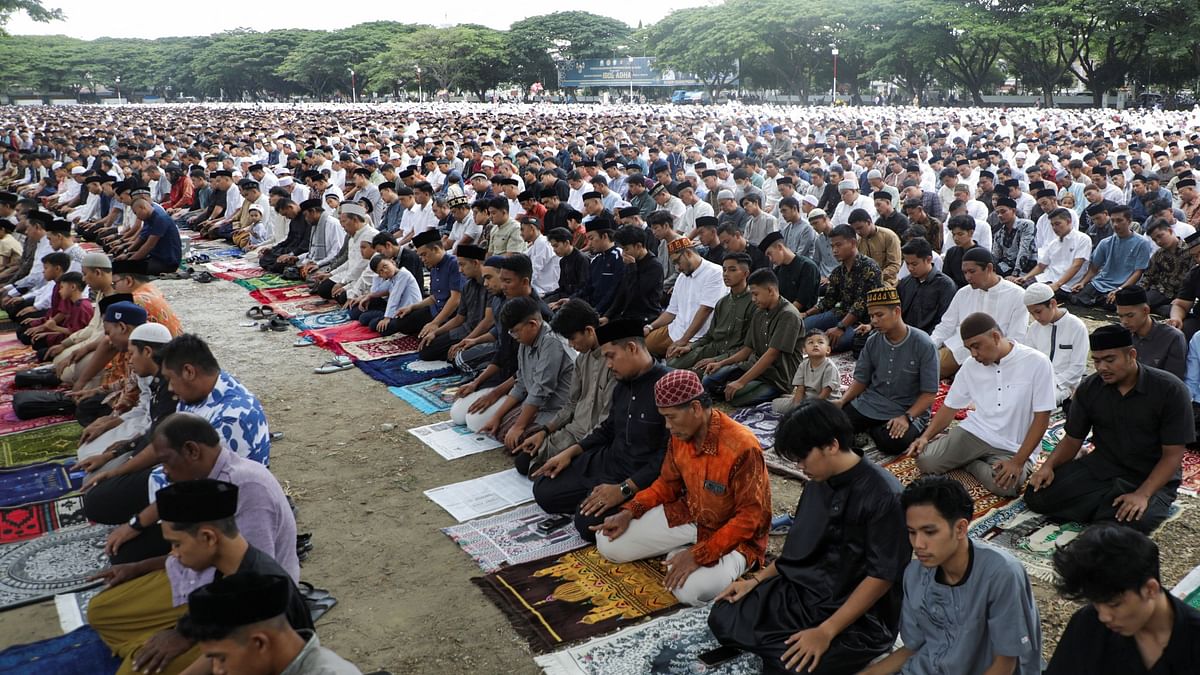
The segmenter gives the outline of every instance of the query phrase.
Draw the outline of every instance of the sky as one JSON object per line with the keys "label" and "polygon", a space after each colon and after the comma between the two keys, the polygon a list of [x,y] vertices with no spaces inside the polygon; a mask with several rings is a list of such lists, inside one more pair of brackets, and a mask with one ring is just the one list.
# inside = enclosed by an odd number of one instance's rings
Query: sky
{"label": "sky", "polygon": [[[201,3],[123,0],[119,3],[99,3],[92,0],[42,0],[45,7],[62,9],[65,20],[46,23],[33,22],[24,14],[13,15],[5,29],[12,35],[64,35],[84,39],[101,37],[154,38],[169,36],[205,35],[237,28],[249,28],[261,31],[284,28],[337,29],[369,21],[386,20],[437,25],[475,23],[505,30],[514,21],[527,17],[571,9],[554,0],[526,0],[508,4],[516,13],[495,11],[498,3],[481,0],[461,0],[457,2],[369,3],[358,6],[366,12],[330,11],[334,5],[322,0],[292,0],[287,3],[217,0]],[[716,4],[718,0],[664,0],[658,3],[639,0],[608,0],[598,6],[585,7],[587,11],[619,19],[635,27],[641,22],[653,23],[677,8]],[[321,24],[314,25],[312,17],[321,17]]]}

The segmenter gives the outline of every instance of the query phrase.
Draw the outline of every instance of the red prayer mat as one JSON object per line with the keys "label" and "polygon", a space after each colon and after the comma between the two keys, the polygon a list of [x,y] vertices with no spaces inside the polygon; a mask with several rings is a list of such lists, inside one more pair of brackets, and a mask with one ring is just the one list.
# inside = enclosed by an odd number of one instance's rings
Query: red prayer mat
{"label": "red prayer mat", "polygon": [[83,508],[83,496],[65,496],[54,500],[16,506],[0,508],[0,545],[31,539],[64,528],[87,523]]}

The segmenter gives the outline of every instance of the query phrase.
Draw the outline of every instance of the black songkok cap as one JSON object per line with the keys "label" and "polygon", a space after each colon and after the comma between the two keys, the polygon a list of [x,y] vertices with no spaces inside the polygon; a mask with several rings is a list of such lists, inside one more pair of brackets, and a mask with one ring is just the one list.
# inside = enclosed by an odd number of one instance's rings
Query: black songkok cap
{"label": "black songkok cap", "polygon": [[1092,353],[1099,351],[1132,347],[1133,343],[1132,334],[1128,329],[1116,324],[1108,324],[1100,327],[1091,333],[1089,340]]}
{"label": "black songkok cap", "polygon": [[613,341],[631,338],[644,338],[643,327],[645,323],[634,319],[617,319],[597,328],[597,335],[598,343],[602,345]]}
{"label": "black songkok cap", "polygon": [[291,591],[289,578],[272,575],[261,575],[251,572],[239,572],[215,581],[192,592],[188,598],[188,623],[199,626],[239,627],[253,624],[285,614]]}
{"label": "black songkok cap", "polygon": [[157,491],[156,498],[158,513],[161,520],[173,523],[198,523],[218,521],[235,516],[237,512],[238,488],[232,483],[211,479],[200,479],[173,483]]}

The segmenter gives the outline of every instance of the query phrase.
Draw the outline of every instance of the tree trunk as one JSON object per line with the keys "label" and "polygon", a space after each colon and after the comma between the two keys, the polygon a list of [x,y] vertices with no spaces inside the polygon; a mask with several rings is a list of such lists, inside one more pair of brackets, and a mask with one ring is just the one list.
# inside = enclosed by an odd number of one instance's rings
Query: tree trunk
{"label": "tree trunk", "polygon": [[1096,108],[1101,108],[1103,104],[1103,99],[1106,89],[1101,87],[1093,87],[1092,91],[1093,107]]}

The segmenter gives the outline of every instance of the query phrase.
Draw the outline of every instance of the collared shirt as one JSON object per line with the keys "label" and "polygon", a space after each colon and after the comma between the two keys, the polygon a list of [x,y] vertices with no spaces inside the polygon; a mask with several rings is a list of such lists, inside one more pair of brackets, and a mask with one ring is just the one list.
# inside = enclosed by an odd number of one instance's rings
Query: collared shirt
{"label": "collared shirt", "polygon": [[995,319],[1004,336],[1020,342],[1026,332],[1029,319],[1028,312],[1024,302],[1024,289],[1010,281],[1003,279],[989,289],[977,289],[968,285],[959,289],[931,336],[936,346],[944,346],[951,351],[956,362],[963,365],[970,357],[970,351],[964,347],[959,328],[963,319],[976,312],[983,312]]}
{"label": "collared shirt", "polygon": [[[937,351],[928,335],[919,329],[909,326],[906,336],[897,343],[893,343],[881,332],[872,332],[855,364],[853,378],[867,388],[850,403],[863,415],[876,420],[886,420],[905,414],[921,394],[938,392],[939,362]],[[922,430],[928,420],[928,411],[923,411],[914,422]]]}
{"label": "collared shirt", "polygon": [[740,293],[727,292],[716,304],[713,311],[709,328],[701,337],[692,343],[693,350],[706,348],[710,356],[715,359],[725,358],[735,352],[744,344],[746,331],[752,314],[756,309],[748,287]]}
{"label": "collared shirt", "polygon": [[[705,259],[690,275],[680,274],[677,279],[666,311],[674,317],[667,329],[669,337],[674,341],[682,339],[701,307],[715,308],[717,302],[729,292],[723,281],[723,272],[721,266]],[[694,340],[704,335],[709,330],[712,320],[711,314],[691,339]]]}
{"label": "collared shirt", "polygon": [[353,665],[327,648],[321,646],[318,638],[314,631],[308,630],[299,630],[300,636],[306,639],[305,645],[292,662],[282,671],[279,675],[361,675],[361,671]]}
{"label": "collared shirt", "polygon": [[852,312],[860,322],[867,317],[866,296],[869,291],[883,286],[880,266],[871,258],[859,253],[851,269],[847,270],[845,266],[840,264],[830,273],[828,287],[818,306],[823,311],[830,311],[840,317]]}
{"label": "collared shirt", "polygon": [[620,282],[618,290],[611,304],[605,313],[610,319],[621,318],[634,319],[643,323],[649,323],[661,314],[662,309],[660,300],[663,288],[663,269],[653,254],[648,253],[632,264],[626,264]]}
{"label": "collared shirt", "polygon": [[1038,252],[1035,242],[1035,228],[1032,221],[1022,218],[1016,218],[1011,228],[1000,224],[993,228],[992,252],[995,257],[997,270],[1002,276],[1018,275],[1030,271],[1038,263]]}
{"label": "collared shirt", "polygon": [[753,310],[745,338],[745,345],[754,351],[749,359],[737,365],[747,371],[772,347],[779,352],[773,363],[756,378],[783,392],[790,391],[791,381],[802,356],[799,339],[803,329],[803,320],[798,310],[781,296],[776,305],[767,311],[757,308]]}
{"label": "collared shirt", "polygon": [[364,242],[370,242],[378,232],[372,225],[362,225],[358,231],[348,237],[346,244],[347,250],[347,256],[346,261],[331,271],[330,278],[334,283],[348,285],[358,280],[369,267],[370,255],[364,256],[360,246]]}
{"label": "collared shirt", "polygon": [[230,373],[222,371],[219,375],[213,389],[203,401],[193,404],[181,401],[177,411],[192,413],[207,419],[217,430],[222,440],[222,446],[241,456],[265,465],[269,463],[270,437],[266,416],[258,399],[250,392]]}
{"label": "collared shirt", "polygon": [[973,358],[968,359],[957,373],[945,400],[945,405],[962,411],[974,403],[974,408],[959,426],[996,450],[1014,453],[1019,450],[1036,413],[1052,411],[1056,406],[1053,369],[1048,357],[1033,348],[1010,340],[1012,350],[998,362],[986,365]]}
{"label": "collared shirt", "polygon": [[629,479],[639,488],[650,485],[659,476],[668,438],[663,418],[655,405],[654,384],[670,370],[658,361],[645,372],[629,381],[618,380],[614,386],[609,415],[579,443],[585,452],[575,461],[581,462],[582,475],[588,480],[614,484]]}
{"label": "collared shirt", "polygon": [[[300,577],[299,561],[296,551],[296,523],[290,506],[278,481],[264,465],[241,457],[225,448],[218,456],[207,478],[232,483],[238,487],[238,507],[235,519],[239,530],[251,546],[271,555],[296,583]],[[212,581],[214,568],[198,571],[186,568],[173,557],[167,560],[167,573],[171,583],[175,607],[185,603],[190,592]],[[155,503],[158,490],[169,484],[164,475],[151,474],[149,500]]]}
{"label": "collared shirt", "polygon": [[430,279],[429,286],[430,295],[435,299],[430,313],[435,316],[441,312],[451,297],[452,292],[460,291],[463,284],[463,277],[459,268],[456,257],[446,252],[438,264],[428,270]]}
{"label": "collared shirt", "polygon": [[858,236],[859,255],[865,255],[873,259],[881,268],[883,285],[895,287],[898,273],[902,262],[899,237],[891,230],[876,226],[873,233],[868,237]]}
{"label": "collared shirt", "polygon": [[620,249],[614,246],[592,258],[589,264],[587,282],[582,293],[577,296],[588,302],[600,314],[606,313],[618,291],[625,266],[622,259]]}
{"label": "collared shirt", "polygon": [[756,247],[769,234],[778,230],[778,222],[775,217],[764,211],[760,211],[759,216],[749,217],[746,226],[745,236],[750,245]]}
{"label": "collared shirt", "polygon": [[396,273],[391,279],[385,280],[377,276],[372,284],[371,293],[387,290],[387,299],[384,311],[384,318],[395,318],[400,308],[412,305],[420,302],[422,298],[420,288],[416,280],[407,269],[399,268]]}
{"label": "collared shirt", "polygon": [[488,244],[488,256],[501,255],[507,253],[525,253],[527,248],[526,244],[520,235],[520,225],[515,221],[510,219],[503,224],[494,228],[491,233]]}
{"label": "collared shirt", "polygon": [[508,395],[525,405],[534,406],[538,411],[538,417],[552,418],[567,403],[574,367],[573,359],[569,355],[562,338],[555,334],[547,323],[543,322],[534,345],[520,345],[518,349],[518,362],[516,382]]}
{"label": "collared shirt", "polygon": [[543,235],[538,235],[536,239],[528,245],[526,254],[530,259],[533,269],[532,284],[534,289],[544,297],[558,288],[560,271],[560,262],[550,245],[548,239]]}
{"label": "collared shirt", "polygon": [[1063,315],[1047,326],[1035,321],[1030,323],[1026,334],[1022,342],[1044,354],[1050,359],[1054,372],[1056,391],[1056,403],[1060,403],[1071,396],[1086,372],[1087,362],[1089,354],[1089,334],[1083,321],[1063,309]]}
{"label": "collared shirt", "polygon": [[804,311],[816,305],[820,283],[820,272],[815,264],[811,260],[800,255],[796,255],[792,261],[784,265],[775,266],[774,271],[778,279],[780,293],[786,300],[799,304],[798,310]]}
{"label": "collared shirt", "polygon": [[1134,347],[1137,353],[1137,360],[1141,363],[1169,372],[1181,379],[1185,378],[1186,368],[1187,344],[1183,333],[1173,326],[1150,319],[1153,326],[1145,337],[1135,332],[1132,334]]}
{"label": "collared shirt", "polygon": [[1136,638],[1121,635],[1112,631],[1100,621],[1094,605],[1089,604],[1077,610],[1069,622],[1044,675],[1075,675],[1082,672],[1091,675],[1181,675],[1194,672],[1200,660],[1200,613],[1172,595],[1167,594],[1174,617],[1170,638],[1157,663],[1151,668],[1146,668]]}
{"label": "collared shirt", "polygon": [[1092,248],[1091,238],[1078,230],[1073,229],[1064,237],[1056,237],[1046,245],[1038,256],[1038,263],[1046,265],[1046,269],[1036,276],[1036,280],[1046,284],[1058,282],[1076,260],[1080,259],[1084,260],[1075,274],[1063,285],[1069,287],[1082,280],[1088,269],[1088,260],[1091,256]]}
{"label": "collared shirt", "polygon": [[567,433],[573,442],[577,442],[599,425],[608,415],[613,398],[612,393],[616,381],[611,370],[607,366],[601,350],[597,348],[577,356],[574,363],[574,371],[571,380],[568,403],[560,409],[554,419],[548,424],[556,430]]}
{"label": "collared shirt", "polygon": [[1107,293],[1114,291],[1121,285],[1137,270],[1145,270],[1148,266],[1152,248],[1150,241],[1141,235],[1133,233],[1123,238],[1114,234],[1102,240],[1093,253],[1090,263],[1100,270],[1090,283],[1098,292]]}
{"label": "collared shirt", "polygon": [[[1163,445],[1185,445],[1195,440],[1195,430],[1189,394],[1179,378],[1165,371],[1139,364],[1136,385],[1124,396],[1116,384],[1105,384],[1098,374],[1087,376],[1075,391],[1064,431],[1073,438],[1086,439],[1091,433],[1095,449],[1077,461],[1084,462],[1095,480],[1104,480],[1121,477],[1138,484],[1144,481],[1161,458]],[[1173,479],[1164,487],[1173,494],[1179,483],[1180,472],[1177,466]]]}
{"label": "collared shirt", "polygon": [[902,315],[904,322],[910,326],[918,328],[928,334],[936,328],[958,289],[953,280],[938,269],[934,269],[922,280],[909,275],[898,282],[897,288],[901,301]]}
{"label": "collared shirt", "polygon": [[547,300],[555,300],[572,297],[581,297],[587,287],[590,271],[590,261],[577,249],[572,249],[570,253],[558,259],[559,271],[556,291],[546,295]]}
{"label": "collared shirt", "polygon": [[1171,249],[1160,248],[1152,254],[1147,268],[1138,283],[1148,290],[1157,290],[1168,298],[1174,298],[1179,291],[1193,264],[1190,254],[1184,250],[1180,244]]}
{"label": "collared shirt", "polygon": [[[818,234],[806,220],[799,220],[794,222],[783,221],[780,231],[784,239],[785,245],[797,255],[815,259],[816,253]],[[828,271],[821,270],[822,276],[827,276]]]}
{"label": "collared shirt", "polygon": [[733,550],[742,553],[749,567],[764,560],[771,517],[770,485],[760,445],[752,432],[719,410],[712,409],[703,443],[698,447],[694,441],[671,437],[659,477],[648,487],[641,490],[623,507],[639,518],[655,506],[663,505],[668,524],[671,528],[693,522],[697,529],[697,542],[691,549],[698,565],[712,566]]}

